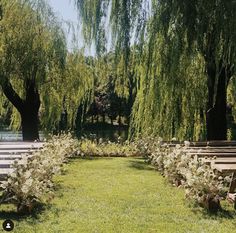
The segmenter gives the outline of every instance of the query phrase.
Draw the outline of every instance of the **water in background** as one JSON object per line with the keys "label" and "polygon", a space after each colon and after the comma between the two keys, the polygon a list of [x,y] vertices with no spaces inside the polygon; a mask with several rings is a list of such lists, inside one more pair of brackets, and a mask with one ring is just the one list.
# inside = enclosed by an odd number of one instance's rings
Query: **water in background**
{"label": "water in background", "polygon": [[123,141],[127,140],[128,136],[128,130],[124,129],[119,129],[121,130],[115,129],[112,130],[110,129],[101,130],[97,129],[98,130],[92,129],[94,130],[84,130],[82,136],[86,138],[99,140],[101,137],[103,140],[104,141],[110,141],[112,142]]}
{"label": "water in background", "polygon": [[[0,141],[21,141],[23,140],[22,136],[22,132],[20,131],[0,131]],[[43,134],[41,131],[39,134],[40,140],[43,140],[44,136],[43,138]]]}
{"label": "water in background", "polygon": [[[105,141],[117,142],[118,141],[123,141],[127,140],[128,136],[128,128],[126,127],[118,127],[112,126],[114,127],[89,127],[84,130],[83,129],[82,135],[76,133],[79,139],[82,136],[91,139],[99,140],[101,138]],[[0,131],[0,141],[21,141],[23,140],[21,131],[2,131],[4,130]],[[40,132],[39,135],[41,142],[44,138],[44,136],[43,132]]]}
{"label": "water in background", "polygon": [[128,126],[124,125],[120,126],[116,125],[105,124],[101,123],[96,123],[98,124],[94,124],[86,125],[84,129],[81,134],[78,131],[78,137],[80,137],[82,136],[86,138],[98,140],[102,137],[103,141],[109,141],[114,142],[123,141],[127,140],[128,136]]}

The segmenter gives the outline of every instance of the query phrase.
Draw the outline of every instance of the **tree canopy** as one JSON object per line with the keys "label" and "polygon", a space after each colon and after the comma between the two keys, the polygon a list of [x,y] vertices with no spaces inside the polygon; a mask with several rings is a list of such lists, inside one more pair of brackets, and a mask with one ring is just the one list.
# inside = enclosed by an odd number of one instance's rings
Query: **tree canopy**
{"label": "tree canopy", "polygon": [[[106,0],[84,1],[76,0],[80,17],[83,23],[85,37],[88,41],[95,40],[99,44],[107,42],[104,35],[107,25],[111,28],[114,47],[122,53],[125,59],[125,65],[130,67],[129,62],[131,51],[135,50],[136,59],[133,65],[138,90],[132,113],[132,120],[130,130],[131,135],[150,133],[157,134],[167,139],[176,136],[180,139],[202,139],[206,137],[210,140],[215,139],[226,139],[227,127],[226,121],[227,91],[234,89],[234,81],[230,82],[235,73],[235,35],[236,3],[232,0],[228,1],[218,0],[205,1],[201,0],[192,1],[184,0],[156,0],[148,1],[142,0],[138,1],[130,0]],[[99,46],[97,51],[101,51]],[[231,86],[228,88],[229,82]]]}
{"label": "tree canopy", "polygon": [[65,42],[65,37],[59,23],[54,16],[49,7],[43,0],[36,1],[24,0],[23,1],[16,0],[12,1],[1,1],[2,11],[2,18],[0,22],[1,31],[0,40],[0,83],[3,92],[7,99],[12,103],[19,113],[21,117],[21,123],[23,134],[23,138],[27,140],[38,138],[38,113],[41,101],[39,92],[41,87],[50,80],[47,79],[53,67],[63,68],[65,64],[66,49]]}
{"label": "tree canopy", "polygon": [[1,115],[11,115],[11,126],[16,129],[22,128],[23,134],[23,138],[27,140],[38,139],[38,127],[40,119],[41,129],[52,130],[58,130],[58,125],[61,119],[61,115],[65,110],[68,115],[68,128],[73,128],[79,103],[89,97],[89,90],[93,85],[92,81],[93,73],[85,58],[80,51],[67,52],[66,39],[61,23],[57,18],[48,4],[43,0],[12,0],[14,1],[1,0],[1,7],[2,17],[0,23],[0,83],[2,91],[1,98]]}

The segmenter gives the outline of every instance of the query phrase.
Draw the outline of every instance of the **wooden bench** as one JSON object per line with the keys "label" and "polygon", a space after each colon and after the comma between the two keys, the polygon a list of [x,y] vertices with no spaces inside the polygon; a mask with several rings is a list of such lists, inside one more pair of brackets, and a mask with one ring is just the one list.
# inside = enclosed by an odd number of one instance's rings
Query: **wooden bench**
{"label": "wooden bench", "polygon": [[12,165],[16,159],[21,159],[23,154],[31,154],[34,152],[33,151],[41,149],[43,147],[43,143],[39,142],[0,142],[0,181],[5,179],[9,173],[10,174],[13,171],[12,166]]}
{"label": "wooden bench", "polygon": [[224,174],[231,175],[232,179],[231,180],[229,189],[227,197],[229,201],[230,201],[234,203],[235,210],[236,208],[236,141],[231,142],[227,141],[213,141],[209,142],[194,142],[190,143],[190,146],[183,150],[189,155],[192,156],[198,155],[197,156],[202,158],[204,162],[208,163],[214,169],[216,169]]}

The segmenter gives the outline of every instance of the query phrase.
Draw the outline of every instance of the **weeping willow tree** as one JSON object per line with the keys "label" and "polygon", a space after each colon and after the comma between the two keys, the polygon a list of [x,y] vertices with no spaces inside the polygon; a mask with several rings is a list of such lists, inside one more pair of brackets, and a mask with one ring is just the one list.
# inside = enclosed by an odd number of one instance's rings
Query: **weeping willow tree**
{"label": "weeping willow tree", "polygon": [[[48,85],[51,81],[48,74],[56,67],[60,70],[64,68],[66,51],[64,35],[59,23],[54,16],[49,7],[44,1],[14,1],[2,1],[2,12],[0,44],[1,48],[1,66],[0,70],[1,76],[1,84],[2,90],[7,99],[16,107],[12,109],[12,124],[17,127],[21,124],[24,140],[34,140],[39,138],[38,132],[39,110],[41,104],[40,93],[41,89]],[[19,122],[19,114],[21,119]]]}
{"label": "weeping willow tree", "polygon": [[[93,65],[89,62],[89,58],[84,57],[81,51],[76,50],[68,52],[66,46],[66,39],[61,24],[45,1],[41,0],[34,1],[28,0],[15,0],[11,1],[2,1],[2,18],[0,24],[1,29],[0,40],[0,83],[2,91],[0,97],[1,106],[0,111],[1,116],[6,117],[11,116],[11,128],[17,129],[22,128],[23,136],[23,140],[34,140],[39,138],[39,128],[45,131],[58,131],[64,129],[74,129],[78,107],[82,103],[90,101],[92,93],[93,81],[94,74]],[[63,121],[65,125],[63,129],[59,127]]]}
{"label": "weeping willow tree", "polygon": [[40,97],[40,91],[41,87],[50,81],[49,74],[54,66],[59,69],[63,69],[65,62],[66,49],[65,44],[65,37],[59,23],[54,16],[49,6],[43,1],[19,0],[7,1],[1,0],[2,17],[0,24],[1,31],[0,38],[0,83],[3,93],[19,113],[21,118],[21,124],[23,135],[23,140],[34,140],[39,138],[38,127],[38,115],[41,102]]}
{"label": "weeping willow tree", "polygon": [[[117,98],[118,103],[116,103],[118,106],[122,104],[120,101],[124,101],[126,106],[125,115],[127,118],[127,123],[129,123],[132,108],[134,100],[136,93],[135,73],[133,64],[135,63],[135,57],[131,52],[129,56],[129,66],[125,69],[125,63],[124,56],[120,54],[118,55],[113,52],[110,52],[99,56],[94,59],[95,63],[94,65],[95,77],[95,86],[100,87],[111,86],[115,89],[111,91],[111,89],[107,90],[109,93],[109,91],[116,95],[118,99]],[[119,56],[120,60],[117,60],[117,56]]]}
{"label": "weeping willow tree", "polygon": [[[54,68],[54,70],[50,73],[48,78],[51,79],[50,86],[49,88],[43,88],[41,94],[42,92],[42,106],[40,110],[41,116],[41,120],[42,128],[46,130],[58,131],[63,130],[74,130],[78,109],[80,105],[83,109],[82,113],[86,112],[88,106],[91,101],[93,94],[92,90],[94,85],[94,64],[90,62],[88,57],[83,56],[82,51],[73,51],[67,53],[65,69],[60,72]],[[64,125],[60,127],[63,122]]]}
{"label": "weeping willow tree", "polygon": [[119,62],[123,58],[126,71],[130,66],[129,61],[132,49],[135,49],[135,64],[132,64],[135,75],[138,90],[132,113],[132,121],[130,132],[133,135],[148,133],[157,134],[167,139],[177,135],[181,139],[185,138],[198,140],[205,137],[209,140],[219,140],[226,139],[227,125],[226,117],[227,97],[227,89],[230,82],[235,73],[234,67],[235,63],[236,27],[235,21],[236,17],[236,2],[232,0],[227,1],[219,0],[204,1],[200,0],[195,1],[181,0],[156,0],[148,1],[142,0],[138,1],[130,0],[92,0],[84,1],[76,0],[81,20],[83,22],[85,39],[88,41],[95,40],[100,53],[100,46],[107,43],[105,32],[108,20],[112,34],[112,40],[116,53],[121,54],[115,62]]}
{"label": "weeping willow tree", "polygon": [[[81,21],[80,22],[83,27],[83,33],[86,43],[90,44],[94,41],[99,60],[105,53],[109,52],[113,60],[113,76],[116,80],[116,91],[119,96],[127,99],[128,105],[128,109],[132,109],[132,108],[136,94],[136,82],[135,63],[138,53],[140,52],[138,48],[133,49],[130,45],[132,40],[139,42],[139,48],[142,48],[141,43],[144,43],[145,26],[147,19],[146,10],[149,4],[142,0],[131,1],[131,0],[126,1],[122,0],[114,1],[100,1],[94,0],[82,1],[76,0],[75,2],[77,6]],[[111,45],[112,49],[108,51],[107,45]],[[131,115],[131,110],[128,114]]]}
{"label": "weeping willow tree", "polygon": [[204,58],[203,64],[205,73],[207,80],[207,85],[208,95],[206,99],[206,107],[205,111],[207,136],[207,140],[219,140],[226,139],[227,127],[226,115],[227,99],[227,88],[229,83],[235,72],[234,66],[235,64],[235,45],[236,28],[235,24],[236,4],[234,1],[197,1],[193,3],[186,1],[161,1],[155,12],[161,23],[161,28],[157,30],[162,32],[166,41],[170,40],[172,45],[175,41],[179,41],[180,47],[174,52],[177,54],[183,54],[185,50],[188,52],[187,57],[197,52]]}

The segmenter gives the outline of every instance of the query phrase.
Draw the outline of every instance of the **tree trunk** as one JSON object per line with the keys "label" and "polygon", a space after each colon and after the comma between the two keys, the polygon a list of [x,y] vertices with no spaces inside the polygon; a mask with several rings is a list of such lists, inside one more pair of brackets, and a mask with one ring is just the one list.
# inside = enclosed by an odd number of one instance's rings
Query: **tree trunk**
{"label": "tree trunk", "polygon": [[61,116],[59,124],[59,129],[60,133],[62,131],[66,131],[68,127],[68,115],[67,110],[64,109],[62,113],[61,112]]}
{"label": "tree trunk", "polygon": [[135,86],[136,88],[136,84],[135,75],[134,77],[135,72],[133,71],[129,73],[129,93],[127,105],[127,113],[126,111],[127,117],[126,115],[128,124],[129,126],[130,124],[132,109],[135,99],[136,95],[136,91]]}
{"label": "tree trunk", "polygon": [[118,122],[120,128],[121,125],[121,115],[118,116]]}
{"label": "tree trunk", "polygon": [[206,115],[207,136],[207,140],[226,140],[227,138],[227,127],[226,112],[227,100],[226,96],[227,92],[227,86],[230,76],[228,76],[227,68],[226,67],[222,67],[218,79],[216,88],[215,87],[216,83],[216,65],[211,66],[213,65],[207,67],[208,79],[208,109]]}
{"label": "tree trunk", "polygon": [[105,124],[105,114],[103,114],[102,117],[103,124]]}
{"label": "tree trunk", "polygon": [[8,99],[17,109],[21,116],[22,130],[23,140],[26,141],[30,141],[39,140],[38,122],[39,124],[38,115],[40,104],[40,99],[38,91],[36,87],[35,82],[33,79],[27,79],[25,82],[26,95],[25,100],[21,99],[17,93],[15,91],[12,86],[10,82],[6,80],[6,81],[2,87],[3,91],[5,95]]}
{"label": "tree trunk", "polygon": [[22,113],[21,114],[22,133],[22,134],[24,142],[25,141],[31,141],[38,140],[39,138],[38,121],[39,121],[38,116],[38,111],[28,108],[30,109],[24,109]]}
{"label": "tree trunk", "polygon": [[79,137],[83,134],[81,134],[83,122],[83,116],[84,118],[83,113],[83,104],[81,103],[78,108],[77,110],[76,121],[75,131],[77,136]]}
{"label": "tree trunk", "polygon": [[33,80],[27,80],[26,83],[26,97],[24,101],[23,102],[23,108],[20,112],[21,116],[22,130],[23,140],[26,141],[30,141],[39,140],[39,135],[38,124],[39,122],[38,115],[40,104],[40,99],[38,91]]}

